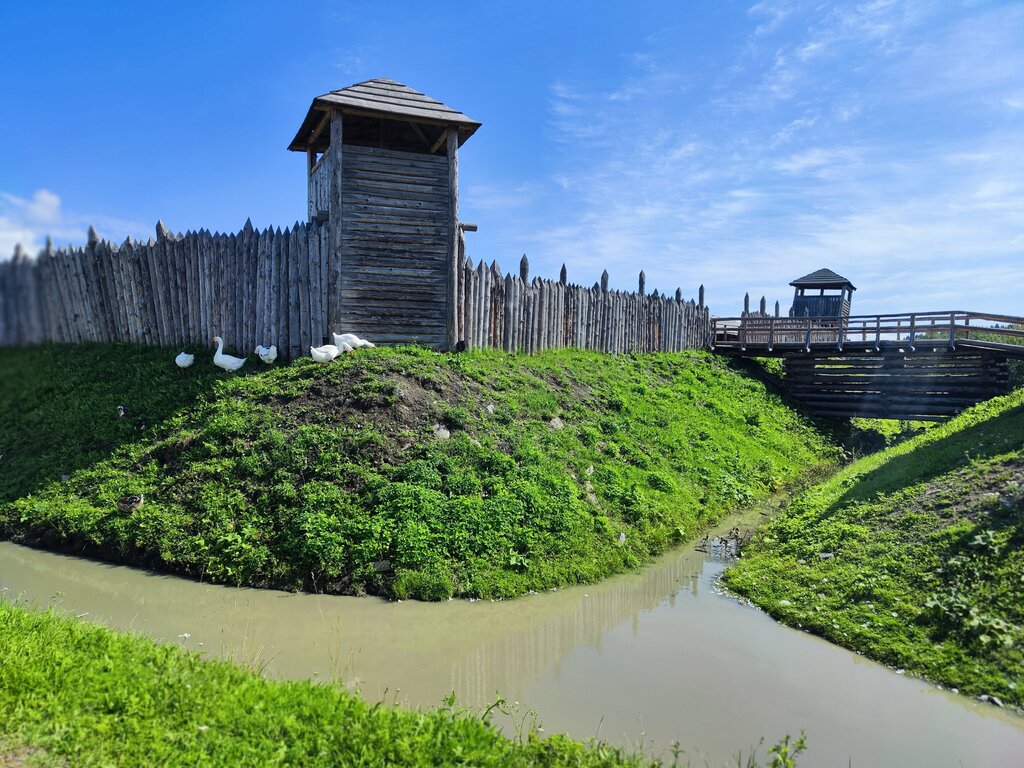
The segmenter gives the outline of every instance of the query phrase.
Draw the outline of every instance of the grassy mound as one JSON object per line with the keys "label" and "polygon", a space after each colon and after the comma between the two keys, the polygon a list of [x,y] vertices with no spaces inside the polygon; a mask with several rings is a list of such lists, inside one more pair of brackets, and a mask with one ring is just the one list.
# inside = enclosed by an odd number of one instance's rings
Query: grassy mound
{"label": "grassy mound", "polygon": [[1020,707],[1024,701],[1024,389],[981,405],[904,443],[850,465],[827,482],[802,494],[765,528],[739,564],[726,573],[727,583],[782,621],[805,628],[872,657],[974,695],[990,695]]}
{"label": "grassy mound", "polygon": [[[0,506],[0,533],[26,543],[84,552],[228,583],[341,592],[371,591],[400,597],[503,596],[592,580],[633,567],[729,511],[794,479],[833,456],[822,437],[760,384],[739,375],[719,359],[700,353],[617,357],[571,350],[528,356],[486,352],[446,356],[414,348],[363,350],[324,366],[307,360],[271,369],[251,365],[245,375],[221,375],[204,360],[180,373],[166,354],[133,348],[65,347],[2,352],[30,375],[14,381],[22,408],[0,415],[5,435],[43,424],[46,448],[34,453],[36,480],[68,471],[45,463],[75,468],[70,476]],[[126,439],[112,415],[115,396],[153,426]],[[132,373],[120,390],[117,377],[95,386],[97,360],[107,356]],[[76,407],[64,413],[37,393],[56,390]],[[144,505],[133,511],[119,511],[118,498],[143,493]],[[187,396],[195,401],[169,414],[149,411]],[[95,444],[114,447],[113,456],[96,462]],[[60,357],[59,369],[32,362]]]}

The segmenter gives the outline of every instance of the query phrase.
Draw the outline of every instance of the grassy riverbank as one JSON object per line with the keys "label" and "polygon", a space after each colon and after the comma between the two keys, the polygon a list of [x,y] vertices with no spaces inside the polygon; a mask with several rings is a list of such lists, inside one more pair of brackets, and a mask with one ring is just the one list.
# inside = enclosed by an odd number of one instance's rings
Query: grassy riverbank
{"label": "grassy riverbank", "polygon": [[1024,389],[982,404],[955,419],[885,451],[855,462],[826,482],[797,496],[781,515],[764,527],[739,564],[726,573],[726,583],[783,622],[804,628],[871,657],[975,696],[996,696],[1005,704],[1024,705]]}
{"label": "grassy riverbank", "polygon": [[[446,356],[414,348],[361,350],[325,366],[307,360],[267,369],[253,358],[242,375],[224,375],[204,358],[183,372],[173,367],[171,353],[134,347],[89,345],[0,351],[0,400],[1,440],[0,481],[17,478],[16,492],[0,502],[0,534],[34,545],[66,549],[227,583],[438,599],[454,596],[505,597],[572,583],[589,582],[635,566],[725,514],[829,462],[834,452],[820,435],[759,383],[740,375],[718,358],[700,353],[618,357],[570,350],[527,356],[487,352]],[[117,501],[127,494],[144,494],[144,504],[134,511],[120,511]],[[116,405],[126,405],[132,414],[119,419]]]}
{"label": "grassy riverbank", "polygon": [[141,637],[117,634],[93,625],[0,603],[0,739],[44,757],[47,764],[144,766],[149,765],[227,766],[231,765],[356,766],[368,765],[591,766],[638,766],[652,763],[607,746],[584,746],[564,738],[509,740],[481,719],[446,709],[414,712],[388,706],[373,706],[335,686],[306,682],[270,681],[225,662],[205,661],[173,647],[157,645]]}
{"label": "grassy riverbank", "polygon": [[[511,740],[500,734],[487,711],[480,715],[453,708],[450,701],[436,710],[416,711],[381,704],[373,705],[334,684],[271,680],[227,662],[206,660],[176,647],[156,644],[142,636],[123,634],[71,618],[15,606],[0,600],[0,760],[4,765],[147,766],[465,766],[567,766],[577,767],[660,766],[668,763],[602,743],[583,744],[558,735],[542,738],[532,729]],[[787,738],[767,751],[768,767],[793,768],[802,741]],[[749,768],[761,766],[755,753],[734,763]]]}

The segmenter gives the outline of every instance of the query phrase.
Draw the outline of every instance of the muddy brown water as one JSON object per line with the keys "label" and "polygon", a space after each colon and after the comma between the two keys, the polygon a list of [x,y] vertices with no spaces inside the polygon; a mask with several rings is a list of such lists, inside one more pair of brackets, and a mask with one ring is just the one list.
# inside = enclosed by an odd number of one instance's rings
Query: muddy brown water
{"label": "muddy brown water", "polygon": [[[695,765],[720,765],[764,739],[767,743],[805,730],[810,744],[801,766],[993,766],[1024,766],[1024,718],[912,679],[802,632],[779,625],[758,610],[725,595],[715,584],[725,565],[719,557],[698,552],[691,544],[665,555],[644,570],[590,586],[554,591],[505,602],[461,601],[433,604],[228,588],[35,550],[0,542],[0,587],[3,597],[44,606],[53,603],[72,614],[216,656],[227,656],[277,677],[335,679],[369,699],[395,701],[409,706],[434,707],[453,690],[460,705],[480,708],[501,697],[518,704],[516,721],[533,712],[546,733],[564,732],[581,739],[596,737],[665,756],[677,740]],[[505,731],[515,731],[512,719],[500,717]]]}

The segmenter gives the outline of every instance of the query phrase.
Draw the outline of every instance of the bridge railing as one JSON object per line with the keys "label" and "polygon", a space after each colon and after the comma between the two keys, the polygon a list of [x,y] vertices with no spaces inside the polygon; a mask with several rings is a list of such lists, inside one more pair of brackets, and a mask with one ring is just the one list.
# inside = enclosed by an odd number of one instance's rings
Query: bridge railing
{"label": "bridge railing", "polygon": [[712,349],[741,351],[805,350],[834,348],[840,352],[846,344],[856,343],[858,347],[881,347],[882,343],[905,342],[912,351],[916,344],[945,345],[954,350],[958,345],[1014,351],[1024,345],[1024,318],[1012,316],[966,311],[943,311],[937,312],[861,315],[842,317],[785,317],[757,314],[713,319],[710,344]]}

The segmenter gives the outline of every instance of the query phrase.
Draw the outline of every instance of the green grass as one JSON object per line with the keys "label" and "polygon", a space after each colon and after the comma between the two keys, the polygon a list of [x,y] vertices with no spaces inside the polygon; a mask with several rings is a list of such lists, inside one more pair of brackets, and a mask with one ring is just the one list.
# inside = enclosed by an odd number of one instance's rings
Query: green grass
{"label": "green grass", "polygon": [[[251,362],[245,375],[224,375],[203,359],[184,373],[173,367],[169,353],[130,347],[81,346],[0,351],[0,369],[20,372],[3,376],[3,402],[18,405],[0,412],[0,434],[17,465],[0,462],[0,479],[19,478],[18,491],[0,506],[0,534],[31,544],[86,553],[225,583],[436,599],[458,596],[502,597],[600,578],[635,567],[727,513],[800,478],[835,457],[825,439],[774,396],[715,357],[699,353],[618,357],[570,350],[527,356],[488,352],[446,356],[415,348],[363,350],[325,366],[306,360],[269,369]],[[140,434],[115,416],[120,401],[148,424]],[[144,505],[132,513],[117,510],[120,496],[144,493]]]}
{"label": "green grass", "polygon": [[797,495],[782,514],[764,527],[739,564],[726,573],[726,583],[783,622],[802,627],[869,656],[969,694],[998,696],[1006,704],[1024,704],[1024,392],[1020,391],[987,402],[908,441],[850,465],[823,484]]}
{"label": "green grass", "polygon": [[[128,345],[85,344],[78,346],[49,345],[27,349],[0,349],[0,504],[12,501],[52,481],[109,457],[113,449],[151,434],[151,428],[198,399],[210,395],[221,376],[213,365],[198,365],[183,372],[172,363],[175,352]],[[117,406],[124,405],[132,412],[128,416],[118,417]]]}

